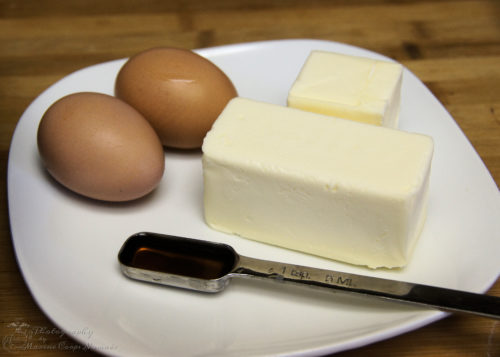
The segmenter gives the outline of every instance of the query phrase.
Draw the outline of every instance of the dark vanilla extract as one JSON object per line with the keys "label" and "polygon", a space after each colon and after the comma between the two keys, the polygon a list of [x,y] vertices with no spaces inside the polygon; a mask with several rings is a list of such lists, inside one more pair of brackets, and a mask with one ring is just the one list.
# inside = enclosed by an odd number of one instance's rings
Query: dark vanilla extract
{"label": "dark vanilla extract", "polygon": [[139,233],[127,242],[126,246],[120,254],[120,260],[129,267],[194,278],[205,279],[218,279],[229,273],[235,264],[236,255],[230,247],[220,244],[207,244],[197,241],[188,242],[184,239],[177,239],[171,236],[163,236],[152,233]]}

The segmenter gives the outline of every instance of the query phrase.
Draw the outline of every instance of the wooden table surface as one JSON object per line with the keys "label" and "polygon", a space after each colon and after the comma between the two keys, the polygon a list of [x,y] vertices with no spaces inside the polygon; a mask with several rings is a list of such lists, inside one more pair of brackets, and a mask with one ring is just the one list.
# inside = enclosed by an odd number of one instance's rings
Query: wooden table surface
{"label": "wooden table surface", "polygon": [[[115,0],[0,0],[0,154],[2,170],[0,232],[0,335],[3,342],[0,355],[14,353],[29,356],[87,356],[91,354],[58,330],[36,305],[23,280],[16,262],[10,235],[6,191],[6,171],[10,141],[16,124],[24,110],[40,93],[57,80],[80,68],[105,61],[127,57],[144,49],[156,46],[175,46],[189,49],[252,41],[292,38],[310,38],[337,41],[362,47],[384,54],[401,62],[422,79],[452,115],[486,164],[498,186],[500,182],[500,1],[443,1],[378,1],[222,0],[203,1],[189,0]],[[409,333],[352,351],[343,352],[338,356],[437,356],[500,356],[500,325],[498,321],[469,316],[453,316]],[[15,350],[11,337],[16,327],[32,332],[38,328],[46,332],[44,344],[25,346],[23,351]],[[488,293],[500,297],[500,279]]]}

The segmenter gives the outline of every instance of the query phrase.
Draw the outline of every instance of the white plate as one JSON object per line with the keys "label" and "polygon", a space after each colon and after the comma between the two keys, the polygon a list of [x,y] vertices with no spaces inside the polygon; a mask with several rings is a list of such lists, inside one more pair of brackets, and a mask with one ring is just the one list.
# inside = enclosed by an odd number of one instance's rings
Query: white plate
{"label": "white plate", "polygon": [[[499,191],[479,157],[448,113],[424,85],[410,71],[404,70],[400,129],[432,135],[436,143],[431,180],[428,220],[409,266],[402,270],[368,270],[270,246],[213,231],[204,224],[202,213],[202,173],[199,153],[166,151],[166,174],[157,191],[145,199],[125,204],[101,203],[74,195],[53,182],[40,164],[36,144],[37,126],[43,112],[57,99],[72,92],[94,91],[112,94],[115,77],[124,60],[118,60],[85,68],[66,77],[42,93],[27,109],[20,119],[12,141],[8,167],[8,194],[12,236],[18,261],[27,284],[40,307],[59,327],[83,344],[112,355],[227,356],[288,354],[305,355],[323,354],[358,347],[414,329],[444,317],[444,313],[365,298],[315,292],[263,283],[234,280],[224,293],[208,295],[133,281],[120,274],[117,258],[118,250],[129,235],[141,231],[152,231],[229,243],[245,255],[477,292],[484,292],[494,283],[500,270],[500,208]],[[311,40],[288,40],[224,46],[197,51],[221,67],[233,81],[241,96],[285,105],[287,92],[310,51],[317,49],[378,58],[383,56],[359,48],[331,42]]]}

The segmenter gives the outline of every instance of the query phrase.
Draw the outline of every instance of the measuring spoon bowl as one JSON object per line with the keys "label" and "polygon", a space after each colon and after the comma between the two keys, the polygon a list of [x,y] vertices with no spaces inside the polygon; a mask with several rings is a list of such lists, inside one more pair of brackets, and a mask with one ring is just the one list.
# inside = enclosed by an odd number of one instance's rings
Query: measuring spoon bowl
{"label": "measuring spoon bowl", "polygon": [[230,273],[237,264],[239,257],[232,247],[224,244],[160,234],[143,232],[132,235],[126,240],[119,252],[118,258],[122,272],[127,276],[134,279],[165,285],[212,293],[218,292],[224,289],[231,278]]}

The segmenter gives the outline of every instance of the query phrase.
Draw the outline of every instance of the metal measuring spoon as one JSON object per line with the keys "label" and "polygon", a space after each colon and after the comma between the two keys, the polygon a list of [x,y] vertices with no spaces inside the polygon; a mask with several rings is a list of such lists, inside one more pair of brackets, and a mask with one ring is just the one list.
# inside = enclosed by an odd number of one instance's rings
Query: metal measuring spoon
{"label": "metal measuring spoon", "polygon": [[278,282],[298,284],[313,287],[331,289],[417,304],[442,310],[469,313],[500,320],[500,297],[496,297],[449,289],[328,270],[252,258],[241,256],[229,245],[201,240],[143,232],[132,235],[123,245],[118,255],[118,259],[123,273],[130,278],[166,285],[213,293],[222,291],[233,277],[244,277],[270,279]]}

